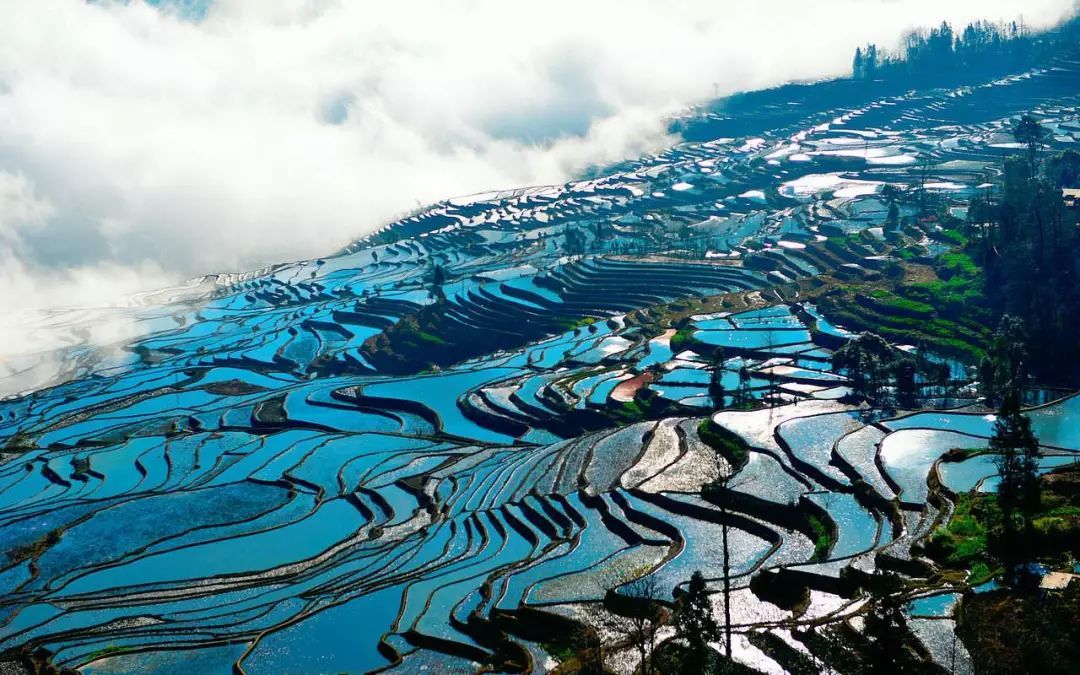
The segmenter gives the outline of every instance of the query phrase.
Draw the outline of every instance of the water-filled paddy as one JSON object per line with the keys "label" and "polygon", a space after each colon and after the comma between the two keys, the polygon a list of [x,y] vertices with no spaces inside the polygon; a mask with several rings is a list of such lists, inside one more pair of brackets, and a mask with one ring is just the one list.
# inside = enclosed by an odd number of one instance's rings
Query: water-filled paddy
{"label": "water-filled paddy", "polygon": [[[319,261],[287,264],[181,294],[174,303],[132,309],[144,336],[101,355],[81,346],[32,360],[31,373],[61,363],[68,380],[0,403],[0,541],[0,649],[28,644],[52,651],[56,664],[89,672],[358,672],[395,665],[399,671],[469,669],[496,657],[483,632],[497,612],[532,606],[560,611],[597,600],[635,572],[657,579],[666,598],[700,568],[715,587],[722,572],[719,508],[699,494],[725,468],[698,433],[707,416],[754,447],[732,488],[741,495],[730,521],[736,587],[745,587],[751,574],[791,565],[819,585],[834,583],[848,568],[872,571],[878,549],[901,557],[920,535],[934,463],[952,447],[984,448],[995,421],[984,413],[857,411],[843,400],[850,384],[828,366],[835,349],[853,335],[821,312],[794,282],[834,270],[838,255],[874,267],[873,251],[827,248],[829,231],[877,245],[885,239],[885,180],[902,186],[910,177],[910,148],[926,145],[950,172],[929,182],[937,194],[968,195],[1018,101],[1060,99],[1060,72],[994,86],[1008,95],[969,91],[979,105],[953,103],[938,92],[858,102],[828,114],[826,102],[789,101],[778,90],[767,124],[754,115],[705,116],[686,143],[567,184],[447,200],[399,219],[388,231]],[[1080,398],[1069,398],[1032,411],[1034,431],[1049,451],[1042,470],[1068,463],[1080,446]],[[982,454],[937,468],[946,489],[993,489],[991,459]],[[805,521],[810,502],[837,528],[819,564]],[[914,599],[911,613],[942,624],[953,597],[941,594]],[[849,600],[814,589],[806,619],[844,612]],[[714,411],[713,384],[755,411]],[[896,545],[886,506],[897,493],[906,529]],[[390,336],[421,346],[397,360],[383,349]],[[740,590],[772,621],[802,621]],[[945,248],[930,240],[909,242],[918,255],[933,256]],[[718,378],[713,378],[714,347],[725,348]],[[964,363],[948,361],[955,379],[969,377]],[[697,299],[724,292],[725,300],[703,307]],[[668,322],[659,307],[675,308],[682,323]],[[1077,127],[1057,126],[1058,133],[1078,138]],[[931,133],[956,142],[929,143]]]}

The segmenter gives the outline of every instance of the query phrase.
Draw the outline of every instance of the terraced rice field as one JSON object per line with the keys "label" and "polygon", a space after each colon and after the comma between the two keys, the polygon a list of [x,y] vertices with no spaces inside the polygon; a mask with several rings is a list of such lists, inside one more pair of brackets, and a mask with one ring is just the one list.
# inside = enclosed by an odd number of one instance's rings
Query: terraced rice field
{"label": "terraced rice field", "polygon": [[[233,276],[207,277],[106,312],[138,324],[142,337],[111,350],[78,346],[79,325],[103,319],[101,311],[58,315],[49,330],[70,332],[72,347],[4,364],[0,422],[0,651],[44,648],[55,665],[85,672],[359,672],[379,669],[457,671],[488,665],[542,671],[549,658],[515,619],[533,610],[569,616],[619,584],[621,570],[645,570],[668,597],[698,569],[715,584],[722,573],[718,534],[725,519],[731,527],[738,659],[766,671],[780,667],[745,637],[768,631],[805,652],[791,629],[847,620],[859,613],[858,578],[882,566],[918,574],[930,564],[910,552],[943,513],[927,500],[930,485],[986,489],[993,471],[986,454],[943,466],[938,457],[951,447],[984,447],[993,422],[982,410],[886,411],[842,403],[848,381],[828,368],[832,352],[851,336],[799,296],[797,282],[823,273],[867,279],[878,273],[872,246],[828,246],[835,233],[872,232],[885,244],[883,184],[912,185],[916,154],[932,158],[934,179],[927,188],[958,198],[973,194],[1002,156],[1012,115],[1034,108],[1060,148],[1080,140],[1080,63],[1063,61],[1049,68],[952,90],[914,91],[841,109],[779,100],[769,127],[746,131],[744,121],[706,120],[712,135],[572,183],[484,194],[437,203],[332,256]],[[729,514],[700,495],[702,485],[731,470],[697,435],[705,419],[743,438],[753,450],[732,484],[740,496]],[[1080,398],[1065,398],[1033,413],[1049,468],[1080,452]],[[797,616],[756,596],[748,586],[754,575],[784,576],[812,589],[810,606]],[[435,311],[434,333],[414,329],[415,355],[453,346],[451,362],[397,361],[382,339]],[[726,293],[728,310],[691,315],[684,325],[656,327],[645,309]],[[719,411],[710,394],[712,346],[723,346],[721,383],[770,405],[754,411]],[[942,587],[938,595],[914,600],[912,614],[927,617],[926,640],[935,641],[954,588]],[[935,256],[932,225],[895,234]],[[950,406],[971,404],[971,381],[958,364]],[[818,551],[808,513],[832,534]]]}

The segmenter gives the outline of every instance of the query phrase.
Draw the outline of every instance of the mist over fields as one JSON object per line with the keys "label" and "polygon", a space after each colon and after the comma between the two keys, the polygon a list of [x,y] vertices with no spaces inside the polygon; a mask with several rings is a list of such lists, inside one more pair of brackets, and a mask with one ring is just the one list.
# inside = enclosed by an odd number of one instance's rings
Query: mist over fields
{"label": "mist over fields", "polygon": [[[1031,28],[1052,24],[1073,8],[1071,0],[914,2],[840,0],[800,3],[783,0],[656,3],[639,1],[547,2],[531,8],[492,1],[375,3],[220,0],[208,4],[15,0],[0,26],[0,288],[0,354],[44,348],[27,334],[24,310],[100,303],[204,273],[236,270],[326,254],[421,203],[487,189],[565,181],[587,167],[643,154],[679,141],[667,132],[666,117],[708,97],[794,80],[843,74],[850,66],[852,49],[862,43],[894,44],[915,25],[1022,17]],[[102,340],[123,336],[123,329],[107,328]]]}
{"label": "mist over fields", "polygon": [[1080,0],[1020,2],[841,0],[600,0],[585,2],[238,0],[8,0],[0,30],[0,673],[535,673],[647,675],[826,672],[1075,675],[1080,652],[1080,358],[1080,289]]}

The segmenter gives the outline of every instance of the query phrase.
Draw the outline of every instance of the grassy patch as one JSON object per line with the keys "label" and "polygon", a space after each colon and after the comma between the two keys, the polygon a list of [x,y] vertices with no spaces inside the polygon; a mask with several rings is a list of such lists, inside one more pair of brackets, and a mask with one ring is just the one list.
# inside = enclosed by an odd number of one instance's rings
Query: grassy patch
{"label": "grassy patch", "polygon": [[559,663],[564,663],[573,659],[576,655],[576,651],[570,643],[540,642],[540,647]]}
{"label": "grassy patch", "polygon": [[959,462],[964,461],[970,458],[987,452],[986,447],[976,447],[962,448],[952,448],[945,453],[941,458],[943,462]]}
{"label": "grassy patch", "polygon": [[[984,346],[988,343],[990,332],[983,324],[946,318],[940,315],[919,317],[888,313],[877,306],[872,308],[856,303],[854,294],[842,289],[819,298],[819,304],[824,312],[835,322],[844,325],[851,330],[875,332],[891,342],[913,344],[923,342],[934,351],[970,361],[977,361],[985,355]],[[874,302],[876,306],[881,300],[863,300],[867,304]]]}
{"label": "grassy patch", "polygon": [[112,644],[103,648],[96,650],[88,655],[90,661],[109,656],[113,656],[124,653],[129,650],[126,647],[118,645]]}
{"label": "grassy patch", "polygon": [[929,233],[929,237],[938,241],[960,247],[967,244],[968,238],[962,233],[955,229],[944,229],[942,230]]}
{"label": "grassy patch", "polygon": [[959,495],[953,513],[945,527],[938,528],[931,537],[927,547],[928,553],[935,559],[953,568],[971,568],[980,563],[989,568],[991,561],[988,552],[988,533],[1002,519],[995,495],[970,492]]}
{"label": "grassy patch", "polygon": [[935,313],[934,307],[926,303],[895,295],[888,291],[877,289],[871,296],[877,301],[871,304],[888,314],[912,317],[927,318],[932,317]]}
{"label": "grassy patch", "polygon": [[632,400],[625,402],[615,410],[615,414],[619,416],[635,420],[644,419],[647,413],[645,408],[636,400]]}
{"label": "grassy patch", "polygon": [[686,326],[680,329],[670,338],[670,346],[673,352],[679,352],[686,348],[693,340],[694,329],[690,326]]}
{"label": "grassy patch", "polygon": [[641,391],[631,400],[609,409],[609,411],[618,422],[629,423],[640,421],[646,419],[654,419],[664,415],[669,408],[669,403],[658,396],[653,392],[647,390]]}
{"label": "grassy patch", "polygon": [[941,255],[938,259],[939,274],[947,280],[959,279],[963,281],[976,279],[980,273],[979,268],[969,254],[953,251]]}
{"label": "grassy patch", "polygon": [[400,323],[396,331],[398,340],[404,345],[411,349],[415,349],[425,346],[445,346],[449,344],[447,340],[422,328],[412,321]]}
{"label": "grassy patch", "polygon": [[[970,570],[969,583],[979,583],[987,579],[1001,566],[1003,517],[996,495],[976,492],[958,494],[953,512],[948,522],[933,533],[926,545],[926,553],[945,567],[958,570]],[[1080,494],[1074,487],[1080,483],[1080,472],[1072,467],[1064,467],[1040,479],[1043,487],[1040,507],[1032,515],[1032,528],[1025,545],[1031,560],[1041,560],[1053,566],[1061,562],[1066,553],[1075,554],[1080,551]]]}
{"label": "grassy patch", "polygon": [[733,468],[741,468],[748,460],[749,447],[741,437],[715,424],[709,419],[705,419],[697,427],[698,434],[702,441],[719,453]]}
{"label": "grassy patch", "polygon": [[984,275],[971,257],[957,248],[938,257],[933,266],[904,264],[905,276],[903,281],[888,283],[839,284],[819,297],[819,304],[833,319],[851,329],[872,331],[893,342],[915,344],[922,341],[934,351],[969,361],[982,359],[996,320],[984,291]]}
{"label": "grassy patch", "polygon": [[415,335],[419,341],[426,343],[438,345],[443,345],[448,344],[446,340],[438,336],[422,331],[418,331]]}
{"label": "grassy patch", "polygon": [[996,572],[989,567],[985,562],[978,562],[971,566],[966,582],[974,586],[981,584],[988,581],[996,575]]}
{"label": "grassy patch", "polygon": [[563,318],[556,319],[554,323],[556,327],[563,331],[569,331],[588,326],[596,322],[596,317],[582,317],[578,318],[568,317],[561,317]]}
{"label": "grassy patch", "polygon": [[826,559],[831,543],[831,538],[829,530],[823,522],[816,516],[810,515],[807,520],[813,533],[814,544],[815,548],[811,560],[815,561]]}
{"label": "grassy patch", "polygon": [[1044,495],[1041,513],[1033,519],[1032,523],[1035,535],[1043,544],[1042,548],[1046,548],[1053,542],[1058,542],[1062,545],[1075,546],[1080,538],[1080,506],[1070,503],[1061,495],[1051,494]]}

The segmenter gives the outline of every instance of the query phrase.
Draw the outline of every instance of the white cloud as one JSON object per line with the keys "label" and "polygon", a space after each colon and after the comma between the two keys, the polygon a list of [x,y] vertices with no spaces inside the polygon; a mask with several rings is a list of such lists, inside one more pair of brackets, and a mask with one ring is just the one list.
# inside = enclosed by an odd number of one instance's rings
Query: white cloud
{"label": "white cloud", "polygon": [[43,227],[54,212],[54,207],[49,203],[38,198],[33,187],[23,174],[0,171],[0,246],[8,250],[17,250],[22,247],[22,233]]}
{"label": "white cloud", "polygon": [[[941,21],[1023,16],[1032,25],[1054,21],[1073,4],[1065,0],[908,0],[756,0],[657,2],[642,0],[554,0],[530,4],[491,0],[360,2],[305,0],[217,0],[197,23],[143,4],[62,0],[8,0],[0,30],[0,206],[0,279],[20,293],[19,305],[96,301],[129,286],[325,254],[422,202],[487,189],[564,180],[591,164],[609,162],[668,144],[663,116],[713,94],[844,72],[854,46],[869,40],[892,45],[908,27]],[[75,283],[93,298],[63,291]],[[13,305],[10,297],[0,297],[0,313]]]}

